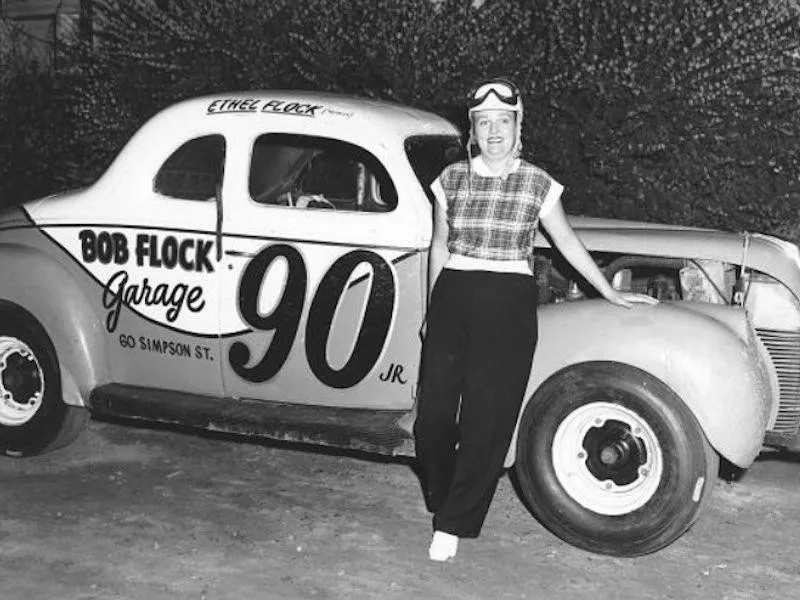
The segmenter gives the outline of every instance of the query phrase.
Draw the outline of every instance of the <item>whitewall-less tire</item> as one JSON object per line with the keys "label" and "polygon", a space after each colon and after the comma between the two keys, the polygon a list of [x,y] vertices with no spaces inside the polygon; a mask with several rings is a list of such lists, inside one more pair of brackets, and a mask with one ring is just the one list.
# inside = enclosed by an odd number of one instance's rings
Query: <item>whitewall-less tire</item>
{"label": "whitewall-less tire", "polygon": [[633,366],[609,362],[587,362],[568,367],[552,375],[536,392],[522,415],[518,439],[516,470],[524,499],[541,522],[556,535],[574,545],[594,552],[622,556],[640,556],[664,548],[685,533],[697,519],[716,482],[720,462],[691,411],[669,387],[655,377]]}

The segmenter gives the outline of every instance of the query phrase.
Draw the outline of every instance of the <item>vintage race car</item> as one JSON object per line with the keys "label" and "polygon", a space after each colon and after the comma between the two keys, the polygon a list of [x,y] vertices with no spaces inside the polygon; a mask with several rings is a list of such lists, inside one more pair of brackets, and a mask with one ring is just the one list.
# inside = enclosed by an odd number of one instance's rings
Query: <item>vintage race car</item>
{"label": "vintage race car", "polygon": [[[64,446],[77,436],[90,414],[131,418],[411,457],[417,376],[426,299],[426,270],[432,231],[430,183],[463,150],[457,128],[431,113],[387,103],[320,93],[267,91],[191,99],[166,109],[144,125],[95,185],[4,210],[0,217],[0,446],[10,456],[32,455]],[[720,457],[745,469],[765,444],[794,446],[800,420],[800,256],[797,247],[769,236],[573,217],[573,226],[616,288],[649,292],[663,302],[627,310],[593,297],[540,234],[533,263],[539,290],[540,340],[523,409],[506,464],[514,467],[525,502],[546,527],[568,542],[594,552],[633,556],[658,550],[681,536],[694,523],[715,484]]]}

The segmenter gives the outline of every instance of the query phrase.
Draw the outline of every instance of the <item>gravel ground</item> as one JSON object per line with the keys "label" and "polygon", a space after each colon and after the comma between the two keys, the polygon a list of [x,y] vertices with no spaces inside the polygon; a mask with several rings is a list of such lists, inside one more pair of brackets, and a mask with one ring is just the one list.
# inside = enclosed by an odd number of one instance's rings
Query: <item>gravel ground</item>
{"label": "gravel ground", "polygon": [[754,600],[800,598],[800,559],[796,550],[800,536],[800,456],[766,452],[735,484],[718,479],[711,505],[694,528],[669,548],[643,558],[623,559],[590,554],[560,542],[527,513],[507,477],[503,479],[481,538],[462,542],[455,562],[434,564],[427,559],[430,522],[420,495],[418,479],[406,463],[324,453],[311,449],[256,443],[229,437],[200,435],[93,421],[75,444],[52,455],[27,459],[0,458],[0,600],[181,599],[454,599],[617,599]]}

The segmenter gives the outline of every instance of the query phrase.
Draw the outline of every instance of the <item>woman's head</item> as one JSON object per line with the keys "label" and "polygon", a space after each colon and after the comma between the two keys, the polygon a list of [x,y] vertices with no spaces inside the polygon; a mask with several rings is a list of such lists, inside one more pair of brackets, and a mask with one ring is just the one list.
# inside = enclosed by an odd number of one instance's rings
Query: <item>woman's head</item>
{"label": "woman's head", "polygon": [[472,140],[478,145],[482,155],[489,159],[501,160],[513,156],[517,145],[517,115],[514,111],[493,109],[473,111],[471,115]]}
{"label": "woman's head", "polygon": [[500,159],[519,155],[521,148],[521,125],[523,112],[521,96],[518,87],[507,78],[492,78],[480,82],[470,90],[468,99],[470,122],[470,140],[478,145],[482,153],[488,158]]}

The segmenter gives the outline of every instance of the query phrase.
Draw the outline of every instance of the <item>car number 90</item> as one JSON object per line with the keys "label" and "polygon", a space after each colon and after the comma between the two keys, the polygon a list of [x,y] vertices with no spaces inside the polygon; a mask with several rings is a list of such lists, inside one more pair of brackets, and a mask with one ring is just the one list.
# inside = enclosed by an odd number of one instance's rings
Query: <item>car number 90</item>
{"label": "car number 90", "polygon": [[[396,286],[391,266],[378,254],[365,250],[353,250],[338,258],[323,276],[310,304],[305,333],[305,352],[311,370],[320,382],[330,387],[340,389],[352,387],[360,382],[376,364],[383,350],[391,325],[396,295]],[[243,273],[239,289],[239,311],[246,323],[257,331],[274,332],[269,346],[258,363],[248,368],[252,354],[249,347],[244,341],[235,341],[229,348],[228,358],[230,366],[237,375],[250,382],[261,383],[272,379],[287,361],[302,319],[308,280],[306,267],[300,252],[290,245],[278,244],[266,247],[249,262]],[[362,264],[370,265],[372,272],[372,282],[355,344],[347,361],[341,368],[335,369],[328,362],[327,349],[331,328],[337,308],[353,273]],[[258,312],[258,296],[264,277],[275,259],[285,258],[289,269],[281,297],[269,314],[263,315]]]}

